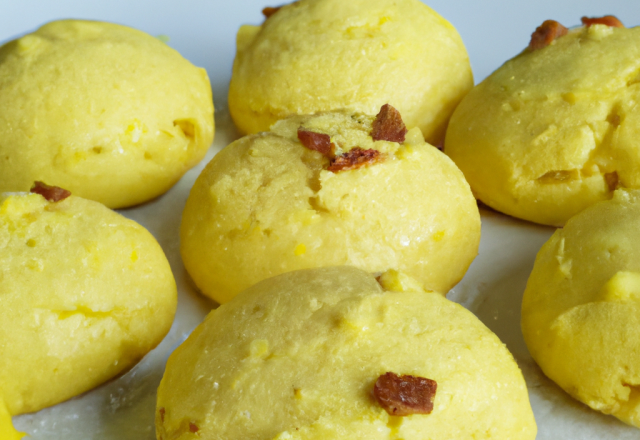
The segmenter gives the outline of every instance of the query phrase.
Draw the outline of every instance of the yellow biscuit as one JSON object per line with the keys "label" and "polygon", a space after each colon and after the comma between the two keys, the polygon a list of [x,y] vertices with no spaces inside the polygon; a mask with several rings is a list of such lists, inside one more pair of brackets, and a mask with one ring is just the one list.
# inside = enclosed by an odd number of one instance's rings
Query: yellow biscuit
{"label": "yellow biscuit", "polygon": [[459,101],[474,85],[467,53],[459,35],[451,24],[418,0],[301,0],[281,8],[260,26],[241,26],[237,36],[237,50],[229,92],[229,107],[234,120],[241,132],[250,133],[268,130],[273,123],[292,114],[310,114],[325,111],[344,110],[374,115],[383,104],[390,103],[403,114],[408,127],[419,127],[428,141],[436,145],[442,141],[447,121]]}
{"label": "yellow biscuit", "polygon": [[[437,293],[420,291],[384,291],[371,275],[351,267],[332,267],[287,273],[264,281],[250,288],[213,312],[171,356],[158,391],[156,419],[158,439],[306,439],[397,439],[414,440],[426,438],[460,440],[477,439],[524,440],[535,439],[536,427],[522,374],[505,346],[471,313]],[[437,386],[431,414],[392,416],[374,398],[374,383],[387,372],[435,380]]]}
{"label": "yellow biscuit", "polygon": [[213,107],[210,84],[205,70],[195,67],[164,43],[140,31],[116,24],[74,20],[64,20],[47,24],[34,32],[0,47],[0,187],[0,191],[27,191],[33,182],[38,180],[69,189],[76,195],[98,201],[112,208],[134,205],[151,199],[165,192],[190,168],[202,159],[213,139]]}
{"label": "yellow biscuit", "polygon": [[595,409],[614,416],[629,424],[640,427],[640,293],[640,191],[616,190],[612,200],[597,203],[570,219],[565,228],[558,230],[539,252],[524,295],[522,310],[522,330],[530,352],[545,374],[575,398]]}
{"label": "yellow biscuit", "polygon": [[0,199],[0,342],[0,395],[12,415],[39,410],[86,391],[127,370],[160,342],[171,326],[176,306],[176,286],[168,263],[158,243],[144,228],[95,202],[73,196],[58,202],[49,202],[37,194],[5,194]]}
{"label": "yellow biscuit", "polygon": [[[338,113],[327,113],[314,116],[296,116],[276,123],[270,132],[245,137],[227,146],[207,165],[192,188],[184,210],[181,228],[181,253],[186,268],[202,292],[221,303],[228,301],[237,293],[263,279],[295,269],[348,264],[373,272],[383,272],[391,268],[403,271],[417,280],[428,289],[446,292],[461,279],[477,252],[480,236],[480,218],[476,203],[462,174],[444,154],[424,141],[417,127],[409,132],[404,143],[375,140],[370,136],[373,117]],[[318,152],[306,148],[297,140],[298,127],[330,135],[338,155],[356,148],[377,150],[382,160],[369,166],[347,171],[333,172],[326,169],[330,160]]]}
{"label": "yellow biscuit", "polygon": [[640,113],[636,104],[640,99],[640,28],[613,28],[602,25],[580,27],[557,39],[550,46],[534,51],[528,49],[503,65],[468,94],[452,116],[445,143],[445,151],[462,170],[476,196],[489,206],[513,216],[543,224],[561,226],[572,216],[594,203],[609,198],[616,187],[640,188],[640,154],[637,140],[640,136]]}

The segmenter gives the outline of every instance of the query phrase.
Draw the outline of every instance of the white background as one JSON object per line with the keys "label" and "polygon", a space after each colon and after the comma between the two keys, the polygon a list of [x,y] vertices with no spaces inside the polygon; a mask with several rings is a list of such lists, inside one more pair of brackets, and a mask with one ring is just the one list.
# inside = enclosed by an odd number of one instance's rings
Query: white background
{"label": "white background", "polygon": [[[188,174],[168,193],[152,202],[137,208],[119,211],[124,215],[140,222],[156,236],[169,258],[179,289],[179,308],[173,328],[163,343],[130,372],[80,397],[40,412],[13,418],[17,428],[30,433],[33,440],[50,439],[150,440],[155,438],[153,424],[156,388],[162,374],[167,356],[189,333],[215,304],[197,294],[183,268],[178,251],[178,232],[181,212],[191,187],[199,172],[214,154],[238,136],[228,115],[226,98],[235,48],[235,33],[242,23],[262,23],[261,8],[274,5],[258,0],[196,0],[179,2],[166,0],[114,0],[104,1],[68,0],[46,1],[27,0],[15,1],[0,0],[0,42],[33,30],[45,22],[61,18],[78,18],[111,21],[135,27],[153,35],[167,35],[171,46],[196,65],[206,68],[212,83],[216,113],[216,139],[205,160]],[[528,354],[519,327],[521,297],[537,251],[555,229],[516,220],[482,209],[482,239],[479,254],[463,281],[447,296],[473,311],[509,348],[523,370],[537,421],[540,440],[571,439],[640,439],[640,430],[626,426],[612,417],[601,415],[576,402],[543,376]],[[628,26],[640,25],[640,0],[542,0],[523,2],[510,0],[432,0],[429,5],[456,26],[468,49],[476,81],[481,80],[528,44],[531,32],[545,19],[554,19],[569,27],[580,24],[580,16],[616,15]]]}

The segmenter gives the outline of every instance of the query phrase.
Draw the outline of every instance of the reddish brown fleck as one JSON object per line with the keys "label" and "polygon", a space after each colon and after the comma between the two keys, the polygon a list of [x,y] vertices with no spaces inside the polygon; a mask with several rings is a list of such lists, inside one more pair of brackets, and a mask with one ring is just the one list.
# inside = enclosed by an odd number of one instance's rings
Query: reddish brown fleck
{"label": "reddish brown fleck", "polygon": [[306,148],[319,152],[325,156],[330,158],[333,157],[333,153],[335,146],[331,143],[329,135],[306,130],[301,127],[298,130],[297,134],[300,141]]}
{"label": "reddish brown fleck", "polygon": [[604,178],[607,185],[610,191],[613,191],[618,187],[619,183],[619,177],[617,172],[615,171],[609,173],[605,173]]}
{"label": "reddish brown fleck", "polygon": [[39,194],[46,198],[50,202],[58,202],[65,199],[71,195],[71,192],[65,189],[55,186],[51,186],[39,181],[36,181],[29,191],[33,193]]}
{"label": "reddish brown fleck", "polygon": [[551,44],[554,40],[568,34],[568,29],[558,22],[553,20],[545,20],[536,30],[531,36],[529,47],[531,51],[543,48]]}
{"label": "reddish brown fleck", "polygon": [[161,422],[164,422],[165,419],[165,415],[166,411],[163,407],[159,409],[160,419],[161,417]]}
{"label": "reddish brown fleck", "polygon": [[199,429],[197,425],[195,423],[191,422],[189,424],[189,431],[193,433],[195,433],[199,431]]}
{"label": "reddish brown fleck", "polygon": [[372,125],[372,130],[370,134],[375,141],[382,140],[401,143],[405,141],[405,136],[407,132],[406,127],[398,110],[388,104],[384,104],[381,108]]}
{"label": "reddish brown fleck", "polygon": [[270,17],[281,9],[281,7],[265,7],[262,11],[262,13],[265,17],[266,19],[270,18]]}
{"label": "reddish brown fleck", "polygon": [[378,150],[370,149],[365,150],[359,147],[354,147],[354,148],[343,154],[334,158],[330,163],[328,170],[335,173],[337,172],[350,170],[359,168],[373,164],[382,160],[383,156]]}
{"label": "reddish brown fleck", "polygon": [[404,375],[400,376],[390,371],[379,377],[374,388],[374,395],[379,403],[390,415],[397,416],[404,416],[414,414],[430,414],[433,409],[434,400],[437,388],[437,382],[430,379],[408,375]]}
{"label": "reddish brown fleck", "polygon": [[610,27],[614,27],[623,28],[625,27],[620,20],[616,17],[612,15],[607,15],[602,17],[595,17],[591,18],[587,17],[582,17],[581,20],[583,25],[587,27],[597,24],[603,24]]}

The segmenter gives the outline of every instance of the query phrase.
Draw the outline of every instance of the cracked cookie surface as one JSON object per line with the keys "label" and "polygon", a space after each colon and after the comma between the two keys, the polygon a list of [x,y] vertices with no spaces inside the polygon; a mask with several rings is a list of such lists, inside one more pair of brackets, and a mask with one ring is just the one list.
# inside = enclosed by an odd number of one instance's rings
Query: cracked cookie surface
{"label": "cracked cookie surface", "polygon": [[572,30],[549,45],[534,51],[527,49],[501,67],[471,91],[463,100],[451,119],[445,142],[445,151],[463,171],[476,197],[494,209],[516,217],[544,224],[561,226],[572,216],[599,200],[610,199],[616,187],[640,188],[640,154],[636,142],[640,134],[640,112],[636,103],[640,100],[640,28],[615,28],[599,24]]}
{"label": "cracked cookie surface", "polygon": [[[382,140],[374,141],[371,136],[373,116],[328,113],[314,116],[296,116],[276,123],[269,132],[245,137],[229,145],[214,157],[198,178],[186,203],[181,226],[181,252],[185,266],[202,292],[223,304],[240,291],[263,279],[295,269],[348,264],[373,272],[381,272],[393,268],[407,272],[429,289],[446,292],[461,279],[477,252],[480,235],[480,220],[477,205],[462,174],[448,157],[424,141],[418,128],[408,132],[403,143]],[[325,154],[302,145],[299,135],[309,131],[329,136],[315,136],[334,146]],[[334,168],[328,155],[345,160],[355,151],[373,158],[344,168]],[[310,140],[307,145],[317,148]]]}
{"label": "cracked cookie surface", "polygon": [[245,134],[268,130],[272,124],[291,115],[345,110],[373,115],[384,103],[390,103],[402,113],[408,128],[419,127],[428,141],[435,145],[441,144],[448,121],[455,107],[474,84],[467,52],[457,30],[435,11],[417,0],[301,0],[283,6],[267,18],[261,26],[243,25],[237,33],[237,49],[229,91],[229,109],[237,127]]}
{"label": "cracked cookie surface", "polygon": [[[391,440],[395,439],[506,440],[534,440],[536,427],[523,378],[513,358],[499,339],[470,312],[436,292],[426,292],[397,273],[385,273],[380,282],[362,270],[345,266],[291,272],[259,282],[209,314],[205,320],[170,357],[157,394],[156,431],[158,440],[225,439],[281,440]],[[374,395],[380,377],[389,373],[438,382],[431,412],[391,415]]]}
{"label": "cracked cookie surface", "polygon": [[68,189],[76,195],[100,202],[111,208],[122,208],[148,201],[167,191],[188,170],[203,158],[213,139],[214,131],[212,94],[206,71],[193,65],[170,47],[144,32],[112,23],[78,20],[62,20],[47,23],[36,31],[0,46],[0,184],[0,191],[28,191],[33,181],[42,181]]}
{"label": "cracked cookie surface", "polygon": [[522,313],[522,331],[529,350],[546,375],[575,398],[595,409],[614,416],[629,424],[640,428],[640,343],[637,337],[640,327],[640,190],[617,190],[611,200],[596,203],[571,219],[564,228],[557,231],[539,252],[523,298]]}
{"label": "cracked cookie surface", "polygon": [[86,391],[127,370],[160,342],[171,326],[176,306],[176,285],[164,253],[153,237],[140,225],[119,215],[98,203],[73,196],[51,203],[39,194],[0,194],[0,342],[0,395],[12,415],[39,410]]}

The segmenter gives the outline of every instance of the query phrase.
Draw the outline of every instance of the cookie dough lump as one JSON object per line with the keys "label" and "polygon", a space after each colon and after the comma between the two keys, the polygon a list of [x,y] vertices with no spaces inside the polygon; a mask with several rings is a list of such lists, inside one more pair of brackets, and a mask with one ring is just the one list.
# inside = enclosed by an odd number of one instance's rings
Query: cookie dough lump
{"label": "cookie dough lump", "polygon": [[640,27],[625,28],[611,18],[589,19],[584,17],[585,25],[568,31],[556,22],[547,21],[534,32],[529,48],[507,62],[476,87],[465,97],[452,116],[445,142],[445,151],[462,170],[477,198],[494,209],[519,218],[548,225],[561,226],[571,217],[597,201],[609,199],[617,187],[640,188],[640,155],[637,141],[640,136],[640,107],[636,104],[640,99]]}
{"label": "cookie dough lump", "polygon": [[165,192],[190,168],[202,159],[213,139],[213,107],[210,84],[205,70],[194,66],[161,41],[140,31],[116,24],[75,20],[50,22],[32,33],[6,44],[0,48],[0,191],[27,191],[36,179],[68,189],[76,195],[98,201],[112,208],[126,207],[147,201]]}
{"label": "cookie dough lump", "polygon": [[474,84],[467,52],[458,33],[453,26],[434,11],[418,0],[301,0],[279,8],[270,8],[264,11],[267,18],[261,26],[241,26],[237,36],[237,50],[229,92],[229,108],[236,124],[243,133],[254,133],[268,130],[273,123],[294,114],[311,114],[319,112],[343,110],[374,115],[383,104],[389,103],[401,112],[409,129],[418,126],[428,141],[436,146],[442,142],[447,122],[456,105]]}
{"label": "cookie dough lump", "polygon": [[332,267],[291,272],[263,281],[240,294],[213,312],[171,356],[158,391],[156,425],[158,439],[202,439],[300,439],[353,439],[386,440],[393,438],[416,440],[426,438],[460,440],[477,439],[534,440],[536,427],[522,374],[505,346],[474,316],[460,305],[447,300],[439,293],[420,290],[386,291],[371,275],[352,267]]}
{"label": "cookie dough lump", "polygon": [[546,375],[575,398],[595,409],[614,416],[629,424],[640,427],[640,291],[640,191],[616,190],[612,200],[597,203],[570,220],[563,229],[558,230],[539,252],[524,295],[522,310],[522,330],[529,350]]}
{"label": "cookie dough lump", "polygon": [[97,203],[71,195],[53,195],[60,193],[39,183],[36,191],[48,193],[52,201],[37,193],[0,194],[0,342],[0,396],[11,415],[35,411],[62,401],[91,389],[127,370],[160,342],[171,326],[176,307],[176,286],[168,263],[160,246],[144,228]]}
{"label": "cookie dough lump", "polygon": [[446,292],[460,280],[477,254],[480,236],[480,218],[476,203],[462,174],[448,157],[424,141],[418,128],[407,131],[395,111],[384,105],[378,116],[342,113],[328,113],[312,116],[295,116],[275,124],[270,132],[247,136],[229,145],[213,158],[197,179],[186,203],[181,226],[181,252],[186,269],[202,292],[223,304],[242,290],[266,278],[296,269],[348,264],[373,272],[383,272],[391,268],[400,270],[415,278],[428,289]]}

